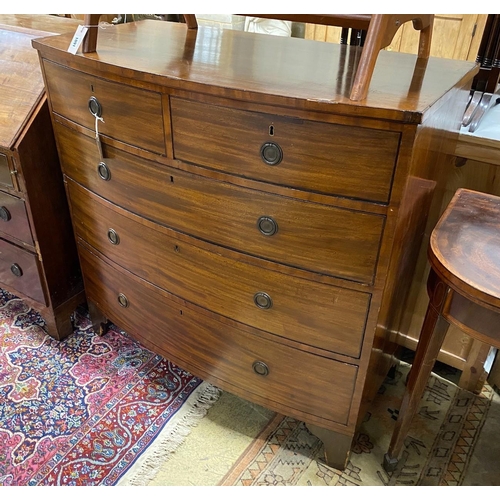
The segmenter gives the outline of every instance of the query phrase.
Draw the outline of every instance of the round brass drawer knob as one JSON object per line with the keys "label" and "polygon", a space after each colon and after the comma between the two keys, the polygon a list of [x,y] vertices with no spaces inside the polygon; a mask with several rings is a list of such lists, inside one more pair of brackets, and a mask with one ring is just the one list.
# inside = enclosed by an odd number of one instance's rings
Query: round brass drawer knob
{"label": "round brass drawer knob", "polygon": [[89,100],[88,103],[88,107],[91,114],[96,117],[101,117],[102,115],[102,107],[96,97],[92,96]]}
{"label": "round brass drawer knob", "polygon": [[269,309],[272,307],[273,303],[271,298],[267,293],[263,292],[257,292],[254,296],[254,302],[257,307],[261,309]]}
{"label": "round brass drawer knob", "polygon": [[267,216],[260,216],[257,222],[257,226],[259,230],[263,235],[267,236],[271,236],[275,234],[278,230],[278,225],[276,221],[272,218]]}
{"label": "round brass drawer knob", "polygon": [[273,142],[266,142],[261,146],[260,153],[262,159],[266,164],[271,166],[279,164],[283,158],[283,153],[281,147],[277,144]]}
{"label": "round brass drawer knob", "polygon": [[15,263],[11,265],[11,271],[15,276],[20,277],[23,275],[23,272],[21,268],[18,264]]}
{"label": "round brass drawer knob", "polygon": [[104,162],[100,162],[97,167],[97,171],[100,178],[106,181],[109,181],[111,177],[111,173],[108,167]]}
{"label": "round brass drawer knob", "polygon": [[264,362],[260,361],[255,361],[252,366],[253,369],[255,373],[261,376],[267,376],[269,373],[269,368]]}
{"label": "round brass drawer knob", "polygon": [[11,215],[9,211],[5,206],[1,206],[0,209],[0,217],[3,221],[7,222],[7,221],[11,220]]}
{"label": "round brass drawer knob", "polygon": [[120,243],[120,239],[119,236],[115,230],[110,228],[107,233],[108,239],[112,245],[117,245]]}
{"label": "round brass drawer knob", "polygon": [[122,293],[121,292],[118,296],[118,302],[120,305],[120,306],[125,308],[129,306],[129,302],[126,296]]}

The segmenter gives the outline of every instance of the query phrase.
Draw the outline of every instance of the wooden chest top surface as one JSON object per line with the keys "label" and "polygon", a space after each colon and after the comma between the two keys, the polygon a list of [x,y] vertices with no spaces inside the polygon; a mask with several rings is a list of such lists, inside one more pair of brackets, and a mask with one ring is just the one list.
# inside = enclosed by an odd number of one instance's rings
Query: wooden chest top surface
{"label": "wooden chest top surface", "polygon": [[366,116],[406,122],[420,123],[423,114],[460,81],[467,81],[477,70],[476,63],[430,57],[426,65],[413,55],[380,51],[367,99],[359,102],[350,101],[349,95],[359,55],[354,47],[294,38],[219,29],[203,26],[196,30],[187,30],[184,24],[146,20],[99,29],[97,52],[85,54],[79,52],[76,59],[66,51],[73,34],[40,39],[33,42],[34,47],[41,51],[43,56],[90,72],[97,70],[111,73],[122,79],[128,79],[230,97],[245,101],[252,100],[321,111],[330,111],[342,114]]}
{"label": "wooden chest top surface", "polygon": [[2,98],[0,102],[0,146],[10,150],[43,94],[44,86],[37,51],[32,48],[31,42],[34,38],[74,30],[78,24],[75,20],[46,15],[0,15],[0,85]]}

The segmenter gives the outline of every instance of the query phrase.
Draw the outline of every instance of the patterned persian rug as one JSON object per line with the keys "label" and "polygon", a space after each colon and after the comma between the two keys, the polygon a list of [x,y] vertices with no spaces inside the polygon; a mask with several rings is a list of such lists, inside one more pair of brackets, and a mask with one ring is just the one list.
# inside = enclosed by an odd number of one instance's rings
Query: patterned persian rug
{"label": "patterned persian rug", "polygon": [[[233,486],[383,486],[455,486],[463,484],[473,452],[486,419],[493,397],[499,398],[487,383],[479,396],[460,389],[447,379],[433,373],[429,381],[418,413],[415,417],[396,471],[390,474],[386,473],[382,466],[384,454],[387,450],[404,389],[404,382],[410,366],[403,361],[396,371],[395,378],[386,380],[382,388],[353,443],[350,460],[346,469],[342,472],[329,467],[324,463],[322,443],[308,431],[304,424],[291,418],[276,414],[260,434],[251,443],[218,484]],[[493,484],[498,484],[497,479],[493,477]]]}
{"label": "patterned persian rug", "polygon": [[143,482],[154,475],[156,466],[181,444],[191,429],[220,395],[220,391],[148,350],[113,326],[104,337],[95,336],[87,316],[75,312],[75,333],[63,341],[57,341],[45,334],[41,317],[13,295],[0,290],[0,485],[111,485]]}

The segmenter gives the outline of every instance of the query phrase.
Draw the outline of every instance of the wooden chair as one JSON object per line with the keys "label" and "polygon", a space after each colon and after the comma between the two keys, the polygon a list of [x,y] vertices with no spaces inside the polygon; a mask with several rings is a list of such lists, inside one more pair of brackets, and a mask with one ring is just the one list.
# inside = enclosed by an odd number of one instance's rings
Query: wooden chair
{"label": "wooden chair", "polygon": [[[414,28],[420,31],[418,58],[429,58],[434,15],[430,14],[351,14],[347,15],[313,14],[241,14],[248,16],[329,25],[366,31],[366,36],[351,92],[350,99],[354,101],[359,101],[366,98],[379,52],[390,44],[401,25],[412,20]],[[82,53],[95,52],[96,48],[98,31],[97,27],[101,14],[86,14],[84,24],[90,27],[83,43]],[[183,14],[188,29],[197,29],[197,22],[195,14]]]}
{"label": "wooden chair", "polygon": [[398,417],[388,451],[384,458],[384,468],[389,472],[394,471],[398,463],[400,454],[414,415],[417,411],[429,377],[445,337],[449,324],[453,323],[470,336],[490,346],[500,349],[500,197],[459,188],[432,233],[428,253],[431,269],[427,284],[429,303]]}

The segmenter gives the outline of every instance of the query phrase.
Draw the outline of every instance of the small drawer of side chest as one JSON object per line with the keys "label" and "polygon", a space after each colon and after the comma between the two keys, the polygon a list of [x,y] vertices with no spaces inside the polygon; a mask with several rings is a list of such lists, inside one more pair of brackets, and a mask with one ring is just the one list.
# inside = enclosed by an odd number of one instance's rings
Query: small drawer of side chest
{"label": "small drawer of side chest", "polygon": [[306,280],[261,267],[244,262],[238,259],[236,253],[221,255],[219,246],[206,249],[179,237],[177,232],[165,229],[158,225],[144,224],[139,218],[116,207],[68,179],[68,186],[75,230],[78,236],[119,265],[138,276],[186,300],[234,320],[294,341],[298,343],[357,358],[360,354],[370,301],[370,294]]}
{"label": "small drawer of side chest", "polygon": [[0,185],[12,188],[14,187],[14,183],[13,185],[11,170],[9,166],[8,157],[4,154],[0,153]]}
{"label": "small drawer of side chest", "polygon": [[46,303],[40,278],[37,256],[14,245],[4,240],[0,239],[0,282],[30,297],[40,303]]}
{"label": "small drawer of side chest", "polygon": [[181,301],[176,301],[126,271],[115,269],[95,255],[80,245],[80,253],[87,295],[111,321],[117,322],[126,331],[135,337],[147,347],[179,364],[193,374],[210,380],[224,388],[230,386],[232,391],[249,399],[254,395],[288,408],[293,416],[293,410],[306,414],[318,416],[339,424],[347,425],[358,367],[319,356],[286,346],[242,329],[237,329],[220,321],[214,315],[203,313],[197,308],[187,306]]}
{"label": "small drawer of side chest", "polygon": [[24,201],[8,194],[0,192],[0,232],[4,233],[28,244],[33,245],[33,239]]}
{"label": "small drawer of side chest", "polygon": [[384,203],[388,202],[398,149],[400,134],[395,132],[304,120],[211,105],[172,97],[171,104],[174,156],[178,159],[218,169],[232,174],[305,190]]}
{"label": "small drawer of side chest", "polygon": [[[95,112],[104,120],[98,123],[99,132],[112,138],[156,153],[165,154],[165,141],[161,98],[161,94],[112,82],[84,73],[66,68],[45,60],[43,63],[53,112],[93,130],[95,129],[95,118],[90,111]],[[94,142],[93,148],[97,149]]]}

